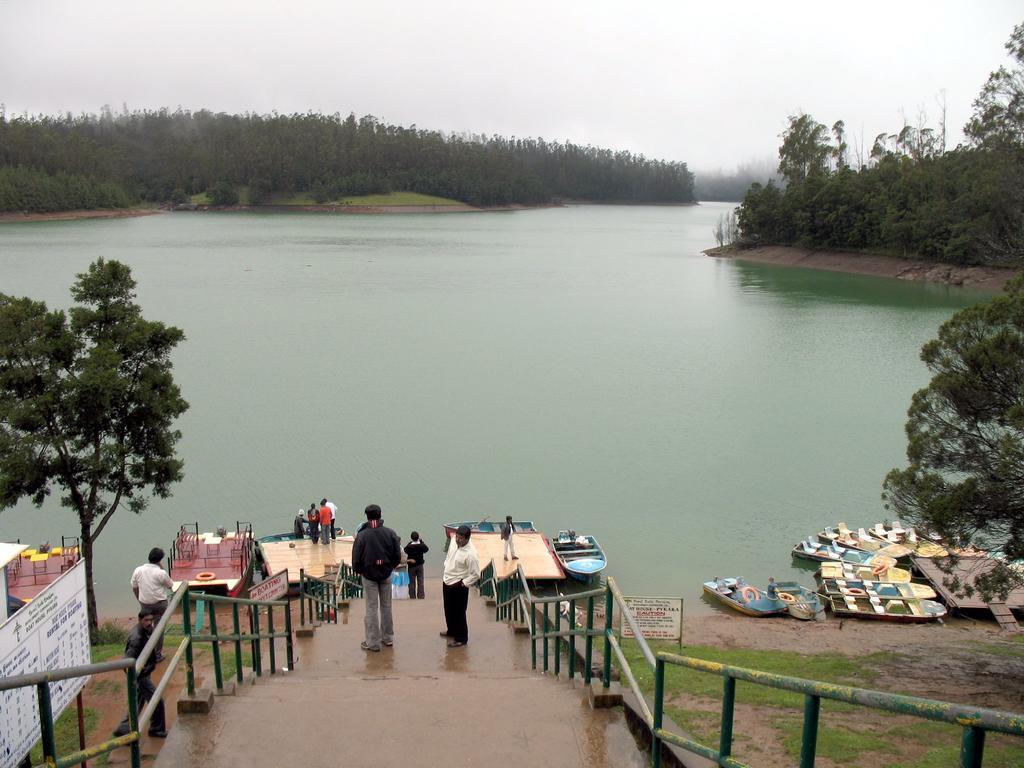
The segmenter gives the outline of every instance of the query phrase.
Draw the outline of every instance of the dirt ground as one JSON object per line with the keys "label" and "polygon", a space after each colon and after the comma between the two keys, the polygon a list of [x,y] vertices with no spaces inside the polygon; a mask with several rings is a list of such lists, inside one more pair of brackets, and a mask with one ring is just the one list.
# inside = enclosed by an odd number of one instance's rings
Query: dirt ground
{"label": "dirt ground", "polygon": [[1003,290],[1006,282],[1016,274],[1016,270],[1003,268],[974,266],[964,267],[919,260],[837,251],[830,251],[778,246],[771,246],[743,249],[727,246],[704,251],[711,257],[809,268],[927,282],[937,282],[998,292]]}
{"label": "dirt ground", "polygon": [[[881,653],[891,654],[891,661],[879,663],[876,656],[871,662],[878,675],[871,689],[1019,713],[1024,711],[1024,643],[1020,636],[1000,629],[995,623],[958,618],[940,624],[906,625],[829,618],[822,622],[801,622],[785,619],[761,619],[723,614],[692,617],[684,621],[684,644],[718,647],[789,651],[809,654],[831,652],[855,657]],[[835,703],[822,702],[822,727],[863,733],[865,740],[881,737],[883,743],[895,744],[891,751],[867,752],[862,756],[835,761],[820,757],[816,764],[825,768],[835,765],[914,765],[939,744],[956,744],[955,736],[937,731],[935,725],[916,718],[866,710],[836,711]],[[760,768],[781,768],[795,764],[793,755],[786,752],[780,722],[799,738],[800,713],[759,706],[736,705],[737,756]],[[704,727],[717,734],[719,702],[680,695],[670,702],[690,713],[690,727]],[[1024,747],[1024,740],[995,735],[988,740],[994,749]],[[992,765],[1016,764],[1016,752],[1007,764],[997,760]]]}
{"label": "dirt ground", "polygon": [[785,619],[761,619],[727,615],[690,617],[684,624],[684,643],[732,648],[794,651],[804,653],[836,652],[853,657],[881,652],[894,654],[892,684],[884,674],[877,682],[879,689],[903,692],[917,696],[1020,712],[1024,712],[1024,642],[1014,641],[1011,633],[999,629],[995,623],[965,619],[949,619],[943,624],[907,625],[865,621],[828,619],[822,622],[800,622]]}

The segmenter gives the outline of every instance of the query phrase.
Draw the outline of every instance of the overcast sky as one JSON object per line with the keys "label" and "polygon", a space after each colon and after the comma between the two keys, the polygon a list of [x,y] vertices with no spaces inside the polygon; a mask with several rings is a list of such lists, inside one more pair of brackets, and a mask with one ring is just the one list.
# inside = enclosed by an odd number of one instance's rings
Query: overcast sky
{"label": "overcast sky", "polygon": [[775,157],[787,116],[803,110],[829,126],[839,118],[868,148],[877,132],[895,131],[923,107],[937,126],[937,97],[945,90],[951,144],[958,143],[973,100],[990,71],[1008,61],[1003,47],[1014,25],[1024,20],[1024,3],[998,0],[979,2],[745,2],[520,0],[516,2],[330,0],[182,0],[157,3],[149,0],[0,0],[0,99],[9,113],[97,112],[104,104],[138,110],[165,107],[235,112],[304,112],[372,114],[388,122],[449,131],[538,137],[609,147],[687,163],[694,169],[732,168],[738,163]]}

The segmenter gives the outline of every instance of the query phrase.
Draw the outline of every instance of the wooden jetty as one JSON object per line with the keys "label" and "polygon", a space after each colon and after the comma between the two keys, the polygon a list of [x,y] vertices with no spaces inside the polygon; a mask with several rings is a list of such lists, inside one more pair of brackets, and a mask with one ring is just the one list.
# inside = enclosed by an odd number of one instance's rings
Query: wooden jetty
{"label": "wooden jetty", "polygon": [[566,575],[551,546],[549,539],[541,532],[516,532],[514,540],[518,560],[504,560],[504,544],[499,533],[474,532],[470,538],[478,553],[481,567],[485,567],[493,560],[495,568],[495,577],[501,579],[515,572],[518,566],[522,565],[526,578],[532,580],[565,580]]}
{"label": "wooden jetty", "polygon": [[1005,601],[985,602],[978,593],[968,596],[955,595],[943,581],[953,575],[962,583],[973,585],[976,578],[992,570],[997,561],[988,557],[974,557],[962,556],[951,573],[947,574],[942,568],[948,567],[946,557],[942,559],[918,557],[912,558],[914,568],[929,581],[940,597],[951,610],[968,611],[974,610],[991,612],[1002,628],[1018,631],[1022,629],[1013,612],[1024,613],[1024,588],[1018,588],[1011,591]]}
{"label": "wooden jetty", "polygon": [[274,574],[284,569],[288,569],[288,582],[296,585],[299,581],[299,572],[302,568],[307,576],[322,577],[326,571],[336,570],[342,562],[351,565],[354,536],[340,536],[326,544],[314,543],[308,538],[294,540],[262,541],[260,543],[268,574]]}

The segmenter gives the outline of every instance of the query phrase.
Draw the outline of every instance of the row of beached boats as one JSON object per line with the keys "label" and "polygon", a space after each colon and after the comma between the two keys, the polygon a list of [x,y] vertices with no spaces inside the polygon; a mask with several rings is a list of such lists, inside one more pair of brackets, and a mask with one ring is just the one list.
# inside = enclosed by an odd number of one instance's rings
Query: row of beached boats
{"label": "row of beached boats", "polygon": [[946,608],[934,599],[938,596],[930,585],[911,582],[911,570],[899,566],[899,561],[912,555],[927,557],[945,557],[949,549],[929,537],[919,537],[913,528],[905,528],[896,521],[854,531],[843,522],[795,544],[792,557],[821,563],[816,575],[817,590],[810,590],[796,582],[777,582],[772,578],[764,589],[748,584],[740,577],[717,578],[702,585],[705,595],[746,615],[755,616],[773,616],[788,615],[801,619],[821,618],[826,610],[837,616],[902,623],[918,623],[936,621],[946,615]]}

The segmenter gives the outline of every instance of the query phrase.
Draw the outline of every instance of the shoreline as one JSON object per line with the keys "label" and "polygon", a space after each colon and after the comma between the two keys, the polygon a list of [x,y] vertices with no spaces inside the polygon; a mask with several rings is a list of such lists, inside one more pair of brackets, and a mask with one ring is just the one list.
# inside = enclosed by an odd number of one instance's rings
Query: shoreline
{"label": "shoreline", "polygon": [[126,218],[145,216],[164,213],[162,209],[78,209],[67,211],[45,212],[0,212],[0,224],[9,223],[51,221],[67,221],[76,220]]}
{"label": "shoreline", "polygon": [[761,246],[742,250],[734,246],[723,246],[702,251],[707,256],[783,266],[792,266],[853,274],[893,278],[903,280],[940,283],[995,292],[1003,291],[1006,283],[1019,271],[1012,268],[985,266],[960,266],[922,260],[851,252],[781,246]]}

